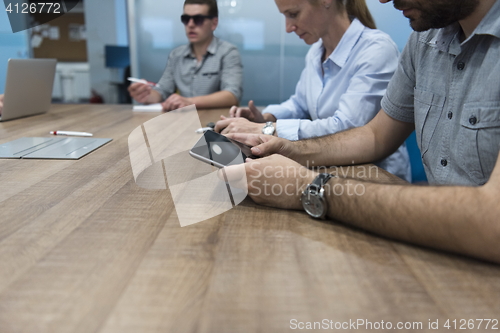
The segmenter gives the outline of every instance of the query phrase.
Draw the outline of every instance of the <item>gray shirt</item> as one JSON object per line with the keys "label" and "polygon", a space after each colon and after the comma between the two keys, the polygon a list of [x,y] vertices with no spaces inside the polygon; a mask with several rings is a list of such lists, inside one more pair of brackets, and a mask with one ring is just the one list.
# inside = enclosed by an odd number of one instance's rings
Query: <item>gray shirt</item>
{"label": "gray shirt", "polygon": [[239,101],[242,94],[242,65],[240,56],[236,47],[229,43],[214,37],[202,61],[198,62],[189,44],[178,47],[171,51],[168,59],[166,68],[161,78],[158,83],[159,87],[154,88],[165,99],[177,91],[184,97],[191,97],[207,95],[215,92],[224,90],[231,92]]}
{"label": "gray shirt", "polygon": [[413,33],[400,59],[399,67],[390,83],[382,102],[382,107],[388,115],[397,120],[415,123],[417,142],[420,149],[425,169],[429,182],[433,184],[466,185],[480,185],[487,182],[495,165],[500,150],[500,1],[496,1],[493,7],[468,39],[461,43],[459,41],[461,30],[458,24],[421,33]]}

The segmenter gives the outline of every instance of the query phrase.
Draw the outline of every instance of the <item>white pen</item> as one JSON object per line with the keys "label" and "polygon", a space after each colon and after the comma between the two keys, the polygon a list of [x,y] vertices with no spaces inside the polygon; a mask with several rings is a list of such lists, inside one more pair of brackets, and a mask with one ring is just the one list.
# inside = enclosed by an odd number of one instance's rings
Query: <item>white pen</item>
{"label": "white pen", "polygon": [[203,127],[198,129],[194,132],[199,133],[203,133],[209,130],[212,130],[213,132],[213,128],[211,127]]}
{"label": "white pen", "polygon": [[153,82],[148,81],[143,79],[140,79],[132,77],[128,77],[128,80],[132,82],[140,83],[148,85],[153,87],[157,86],[157,84]]}
{"label": "white pen", "polygon": [[50,133],[48,134],[57,135],[75,136],[79,136],[90,137],[94,135],[91,133],[85,132],[67,131],[50,131]]}

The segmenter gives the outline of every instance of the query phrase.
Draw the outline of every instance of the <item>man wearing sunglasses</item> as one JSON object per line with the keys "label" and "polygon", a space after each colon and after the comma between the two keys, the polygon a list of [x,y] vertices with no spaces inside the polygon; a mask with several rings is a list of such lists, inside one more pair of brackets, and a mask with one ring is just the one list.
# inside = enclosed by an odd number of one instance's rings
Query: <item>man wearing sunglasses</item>
{"label": "man wearing sunglasses", "polygon": [[169,111],[193,104],[202,109],[229,107],[238,103],[242,93],[242,67],[240,55],[235,46],[214,36],[214,32],[218,24],[218,10],[216,0],[185,0],[184,5],[184,11],[181,17],[181,21],[184,25],[189,44],[178,47],[170,53],[165,71],[155,87],[140,83],[134,83],[129,88],[130,95],[137,101],[144,104],[161,103],[165,111]]}

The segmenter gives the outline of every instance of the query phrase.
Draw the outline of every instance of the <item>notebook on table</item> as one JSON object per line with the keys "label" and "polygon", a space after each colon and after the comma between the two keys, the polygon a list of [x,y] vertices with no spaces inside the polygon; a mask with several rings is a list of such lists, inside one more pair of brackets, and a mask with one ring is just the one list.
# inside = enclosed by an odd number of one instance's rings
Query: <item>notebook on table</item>
{"label": "notebook on table", "polygon": [[0,144],[0,158],[21,159],[67,159],[74,160],[79,159],[109,142],[113,140],[109,138],[93,138],[71,137],[62,138],[58,137],[46,138],[48,137],[25,137],[2,144]]}

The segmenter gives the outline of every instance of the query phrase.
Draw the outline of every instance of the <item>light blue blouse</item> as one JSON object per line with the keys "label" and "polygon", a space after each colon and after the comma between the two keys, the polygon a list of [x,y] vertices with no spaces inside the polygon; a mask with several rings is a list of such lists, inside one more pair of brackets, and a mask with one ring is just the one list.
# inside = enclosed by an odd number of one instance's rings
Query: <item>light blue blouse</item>
{"label": "light blue blouse", "polygon": [[[277,119],[277,136],[292,140],[296,140],[327,135],[367,124],[381,110],[381,101],[389,82],[397,67],[399,53],[397,47],[388,35],[380,31],[367,28],[355,18],[338,45],[325,62],[321,61],[324,50],[322,40],[312,45],[306,56],[306,64],[296,88],[295,94],[281,104],[268,106],[262,113],[272,113]],[[411,180],[411,173],[407,149],[404,144],[397,152],[377,165],[407,180]]]}

